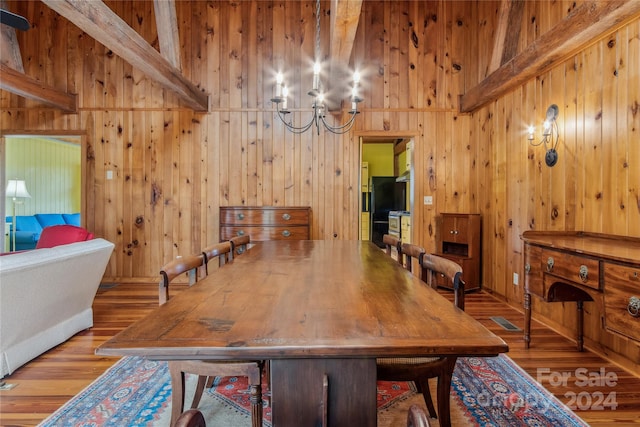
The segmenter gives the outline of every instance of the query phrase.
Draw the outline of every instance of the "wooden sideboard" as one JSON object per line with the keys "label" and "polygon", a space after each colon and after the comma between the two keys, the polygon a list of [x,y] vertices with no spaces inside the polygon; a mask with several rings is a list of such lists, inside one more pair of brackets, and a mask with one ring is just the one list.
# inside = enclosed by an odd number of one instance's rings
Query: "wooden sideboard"
{"label": "wooden sideboard", "polygon": [[252,241],[260,241],[290,239],[295,240],[306,240],[310,239],[311,212],[310,207],[220,207],[220,240],[228,240],[236,236],[249,235]]}
{"label": "wooden sideboard", "polygon": [[606,330],[636,342],[640,342],[640,238],[581,232],[565,232],[525,231],[522,236],[524,243],[525,283],[524,305],[525,319],[524,339],[526,348],[530,346],[531,294],[547,302],[560,302],[575,301],[577,306],[577,349],[583,351],[583,301],[594,301],[601,316],[601,323]]}

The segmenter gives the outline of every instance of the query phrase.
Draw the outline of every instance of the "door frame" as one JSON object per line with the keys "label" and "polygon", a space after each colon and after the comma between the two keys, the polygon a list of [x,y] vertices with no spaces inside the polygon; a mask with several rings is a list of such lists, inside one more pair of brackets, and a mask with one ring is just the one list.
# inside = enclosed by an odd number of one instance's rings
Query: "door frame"
{"label": "door frame", "polygon": [[[63,131],[59,130],[53,131],[27,130],[17,130],[4,130],[0,131],[0,164],[2,172],[0,175],[0,191],[2,194],[0,201],[0,212],[5,213],[7,205],[5,194],[7,180],[6,173],[6,138],[17,137],[36,137],[57,138],[62,140],[77,139],[80,145],[80,163],[81,167],[80,176],[81,181],[80,186],[80,210],[82,225],[86,225],[86,205],[87,201],[86,194],[86,173],[87,143],[86,132],[81,130],[67,130]],[[0,253],[4,252],[8,249],[4,247],[4,237],[0,243]]]}
{"label": "door frame", "polygon": [[[402,139],[413,145],[410,155],[409,161],[410,165],[410,171],[409,200],[409,206],[411,226],[411,240],[414,241],[414,233],[415,227],[413,227],[415,207],[415,163],[414,158],[418,131],[398,131],[394,132],[376,131],[366,131],[362,132],[356,132],[355,136],[358,138],[359,150],[358,161],[357,165],[358,187],[360,189],[362,185],[361,167],[363,159],[363,145],[367,143],[372,143]],[[361,223],[362,201],[361,192],[358,190],[358,219],[357,217],[358,228],[357,237],[361,240]]]}

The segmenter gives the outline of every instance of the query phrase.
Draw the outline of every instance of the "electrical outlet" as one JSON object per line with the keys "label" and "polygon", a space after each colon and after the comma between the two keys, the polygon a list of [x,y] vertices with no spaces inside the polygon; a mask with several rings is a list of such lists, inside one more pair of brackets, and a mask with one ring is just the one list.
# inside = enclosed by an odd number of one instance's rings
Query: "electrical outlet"
{"label": "electrical outlet", "polygon": [[424,196],[424,205],[432,205],[433,203],[433,197],[431,196]]}
{"label": "electrical outlet", "polygon": [[513,276],[513,284],[515,285],[519,285],[519,277],[518,273],[515,273],[514,271]]}
{"label": "electrical outlet", "polygon": [[113,171],[109,170],[107,170],[106,173],[106,179],[108,180],[112,180],[113,178]]}

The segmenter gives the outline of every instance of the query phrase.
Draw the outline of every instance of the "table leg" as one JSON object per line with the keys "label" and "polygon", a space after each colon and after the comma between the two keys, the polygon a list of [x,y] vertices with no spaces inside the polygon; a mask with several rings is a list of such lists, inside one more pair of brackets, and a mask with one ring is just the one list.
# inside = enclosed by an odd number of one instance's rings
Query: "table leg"
{"label": "table leg", "polygon": [[443,375],[439,378],[437,386],[437,399],[439,423],[440,427],[451,427],[450,408],[451,381],[457,358],[458,357],[453,356],[451,357],[447,357],[445,362],[446,364]]}
{"label": "table leg", "polygon": [[583,301],[579,300],[577,302],[577,350],[581,352],[583,351],[583,319],[584,315],[583,306]]}
{"label": "table leg", "polygon": [[531,314],[531,297],[529,292],[525,292],[524,297],[524,309],[525,313],[524,332],[524,337],[525,349],[528,349],[530,346],[530,336]]}
{"label": "table leg", "polygon": [[329,426],[377,427],[376,390],[376,359],[317,359],[272,359],[271,364],[272,422],[275,427],[321,426],[324,422]]}

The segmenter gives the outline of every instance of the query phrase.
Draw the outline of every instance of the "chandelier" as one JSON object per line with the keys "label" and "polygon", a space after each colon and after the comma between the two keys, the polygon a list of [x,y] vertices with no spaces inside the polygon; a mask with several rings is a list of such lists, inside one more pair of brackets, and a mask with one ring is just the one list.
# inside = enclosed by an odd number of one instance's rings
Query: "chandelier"
{"label": "chandelier", "polygon": [[298,134],[304,133],[315,125],[318,136],[320,133],[321,125],[327,130],[335,134],[343,134],[349,132],[355,121],[356,116],[359,112],[357,110],[358,103],[364,100],[358,96],[358,89],[360,78],[359,72],[354,72],[353,77],[353,84],[350,97],[351,105],[350,116],[346,123],[337,126],[333,126],[328,123],[325,118],[325,102],[324,89],[320,79],[321,65],[320,60],[321,56],[320,47],[320,0],[316,0],[316,22],[315,45],[315,61],[313,69],[313,84],[312,88],[307,94],[313,98],[312,105],[313,111],[312,116],[306,124],[299,126],[294,125],[285,119],[290,112],[288,108],[287,101],[289,91],[285,83],[283,74],[279,71],[276,77],[275,97],[270,100],[276,105],[277,115],[287,129],[293,133]]}

